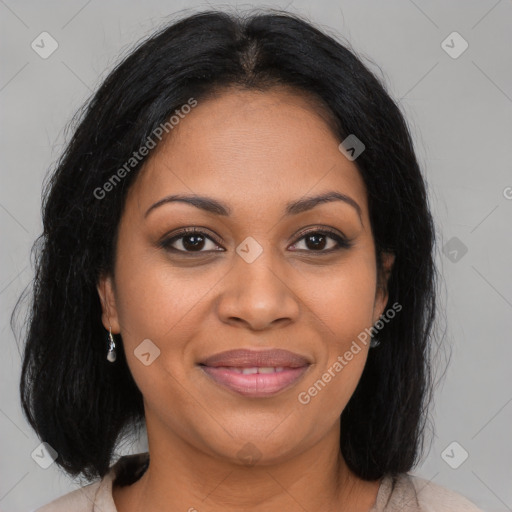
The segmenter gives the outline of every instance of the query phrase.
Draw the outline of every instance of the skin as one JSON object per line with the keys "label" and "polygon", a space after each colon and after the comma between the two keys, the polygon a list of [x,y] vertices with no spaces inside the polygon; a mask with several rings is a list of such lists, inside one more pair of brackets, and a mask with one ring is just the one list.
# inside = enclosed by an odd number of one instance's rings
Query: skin
{"label": "skin", "polygon": [[[338,150],[339,142],[322,116],[303,95],[283,88],[275,88],[262,92],[229,89],[198,104],[154,151],[129,191],[120,224],[114,276],[102,276],[97,287],[103,306],[103,325],[122,335],[129,367],[143,395],[151,464],[145,474],[131,486],[113,489],[114,500],[119,512],[170,510],[225,511],[368,511],[374,505],[380,482],[366,482],[348,470],[339,448],[340,416],[360,380],[370,345],[366,345],[306,406],[298,401],[298,394],[309,389],[366,328],[370,328],[385,310],[388,297],[385,287],[378,286],[374,240],[370,224],[365,186],[356,166]],[[236,348],[285,348],[309,358],[313,363],[298,383],[270,398],[249,398],[218,386],[195,364],[213,354]],[[166,203],[145,214],[152,204],[171,194],[210,196],[230,206],[230,216],[215,215],[182,202]],[[341,200],[323,203],[296,215],[283,216],[287,202],[333,190],[351,197],[360,207],[361,217],[353,206]],[[327,253],[339,244],[328,236],[319,249],[299,232],[306,227],[313,229],[330,228],[352,241],[354,246]],[[180,228],[200,227],[208,237],[198,251],[190,250],[190,237],[174,240],[175,252],[158,246],[160,239],[173,237]],[[147,367],[133,353],[144,339],[151,339],[161,354]],[[254,238],[264,251],[250,264],[234,251],[248,237]],[[236,454],[244,448],[257,454],[257,462],[248,465]],[[385,254],[385,284],[395,257]]]}

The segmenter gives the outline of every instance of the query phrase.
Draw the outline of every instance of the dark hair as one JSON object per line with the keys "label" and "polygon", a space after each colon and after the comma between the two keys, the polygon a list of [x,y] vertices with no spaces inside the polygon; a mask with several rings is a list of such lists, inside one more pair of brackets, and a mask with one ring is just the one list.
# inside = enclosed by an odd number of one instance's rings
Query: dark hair
{"label": "dark hair", "polygon": [[214,11],[196,13],[174,22],[143,42],[111,72],[83,110],[78,124],[43,193],[43,233],[33,245],[36,267],[20,385],[23,411],[40,438],[58,451],[57,464],[72,476],[83,475],[89,480],[106,475],[119,438],[145,422],[142,395],[133,380],[120,342],[117,363],[111,366],[106,360],[107,336],[101,321],[101,306],[96,287],[100,275],[113,274],[117,231],[128,189],[146,159],[142,159],[110,192],[106,200],[99,200],[93,192],[103,186],[160,125],[191,98],[201,101],[226,87],[264,90],[276,86],[290,87],[325,106],[334,121],[330,126],[340,141],[354,133],[367,147],[355,162],[365,182],[379,273],[383,250],[395,253],[396,259],[389,280],[389,304],[399,303],[403,310],[379,332],[380,346],[371,349],[360,381],[341,417],[341,451],[350,469],[367,481],[410,470],[419,460],[432,388],[430,351],[436,307],[436,270],[433,259],[435,235],[424,181],[413,148],[412,139],[403,116],[383,85],[353,52],[332,37],[294,14],[272,10],[243,15]]}

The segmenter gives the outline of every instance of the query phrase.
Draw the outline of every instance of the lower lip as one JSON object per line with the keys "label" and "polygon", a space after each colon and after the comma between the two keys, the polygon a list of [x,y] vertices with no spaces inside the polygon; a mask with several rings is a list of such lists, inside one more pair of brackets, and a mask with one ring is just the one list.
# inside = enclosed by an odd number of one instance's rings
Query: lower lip
{"label": "lower lip", "polygon": [[245,396],[252,397],[265,397],[273,395],[281,391],[295,383],[305,372],[309,368],[306,366],[295,368],[285,368],[284,371],[264,374],[244,374],[224,368],[201,366],[203,371],[219,384]]}

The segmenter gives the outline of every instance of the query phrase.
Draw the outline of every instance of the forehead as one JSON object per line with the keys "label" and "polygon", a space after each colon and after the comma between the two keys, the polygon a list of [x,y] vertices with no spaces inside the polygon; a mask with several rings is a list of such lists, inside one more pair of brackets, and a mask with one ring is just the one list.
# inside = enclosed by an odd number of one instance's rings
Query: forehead
{"label": "forehead", "polygon": [[367,208],[365,185],[354,162],[349,161],[337,148],[340,142],[329,126],[326,114],[317,103],[306,96],[289,90],[274,88],[263,92],[259,91],[231,89],[198,103],[189,113],[184,115],[148,158],[130,193],[136,196],[141,210],[168,194],[179,193],[217,196],[232,205],[280,205],[294,199],[328,190],[337,190],[354,198],[365,212]]}

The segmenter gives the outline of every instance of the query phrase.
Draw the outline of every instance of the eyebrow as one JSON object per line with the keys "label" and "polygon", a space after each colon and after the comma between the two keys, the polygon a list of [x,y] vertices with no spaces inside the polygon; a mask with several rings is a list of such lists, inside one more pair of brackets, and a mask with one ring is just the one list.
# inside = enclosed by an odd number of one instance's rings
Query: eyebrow
{"label": "eyebrow", "polygon": [[[361,208],[357,202],[349,196],[335,191],[330,191],[319,195],[302,198],[296,201],[288,202],[285,208],[285,216],[295,215],[312,209],[319,204],[337,201],[341,201],[352,206],[357,212],[362,224],[362,212]],[[217,200],[210,197],[194,195],[171,195],[161,199],[148,208],[144,216],[145,219],[150,212],[164,204],[175,202],[183,202],[194,206],[205,211],[216,215],[229,216],[231,212],[229,206]]]}

